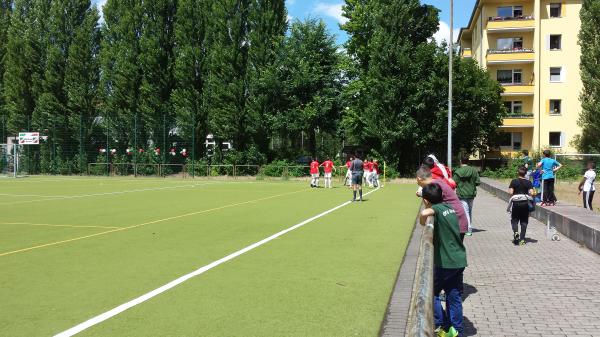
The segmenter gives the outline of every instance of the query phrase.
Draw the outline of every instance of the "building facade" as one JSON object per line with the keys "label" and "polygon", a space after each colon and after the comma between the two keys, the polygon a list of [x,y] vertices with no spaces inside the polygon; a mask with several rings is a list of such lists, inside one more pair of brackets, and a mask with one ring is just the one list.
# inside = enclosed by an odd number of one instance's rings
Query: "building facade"
{"label": "building facade", "polygon": [[581,132],[577,122],[582,109],[579,99],[582,88],[579,67],[581,51],[577,41],[581,24],[579,15],[582,0],[477,0],[468,27],[462,28],[459,37],[462,57],[471,57],[482,67],[487,69],[493,78],[499,81],[504,88],[503,99],[510,114],[503,122],[501,129],[503,136],[496,150],[500,150],[505,155],[526,149],[535,150],[549,148],[560,152],[576,153],[572,140]]}

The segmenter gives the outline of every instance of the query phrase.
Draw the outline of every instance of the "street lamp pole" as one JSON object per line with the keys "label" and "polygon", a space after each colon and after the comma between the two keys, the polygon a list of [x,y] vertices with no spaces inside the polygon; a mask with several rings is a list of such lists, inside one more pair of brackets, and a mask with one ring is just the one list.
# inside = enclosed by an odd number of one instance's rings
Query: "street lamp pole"
{"label": "street lamp pole", "polygon": [[447,134],[448,132],[447,148],[447,164],[450,169],[452,169],[452,130],[453,90],[453,50],[454,52],[453,43],[453,31],[454,1],[450,0],[450,27],[449,50],[449,80],[448,103],[448,127]]}

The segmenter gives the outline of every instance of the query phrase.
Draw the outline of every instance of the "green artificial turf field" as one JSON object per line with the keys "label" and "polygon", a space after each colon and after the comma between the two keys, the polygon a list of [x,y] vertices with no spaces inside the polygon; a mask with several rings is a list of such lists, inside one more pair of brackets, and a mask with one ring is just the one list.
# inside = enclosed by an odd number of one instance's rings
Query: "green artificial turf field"
{"label": "green artificial turf field", "polygon": [[[311,189],[303,182],[226,181],[156,179],[32,177],[0,180],[0,336],[50,336],[68,329],[164,285],[199,268],[350,200],[351,193],[347,188]],[[150,336],[263,337],[277,336],[319,337],[377,336],[394,282],[413,226],[418,204],[413,185],[389,185],[368,195],[366,202],[350,204],[243,254],[82,332],[81,336]]]}

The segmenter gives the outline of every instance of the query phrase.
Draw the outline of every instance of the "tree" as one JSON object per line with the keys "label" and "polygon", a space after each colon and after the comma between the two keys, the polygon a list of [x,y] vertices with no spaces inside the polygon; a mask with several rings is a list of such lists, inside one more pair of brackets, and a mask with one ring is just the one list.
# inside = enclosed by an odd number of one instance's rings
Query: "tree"
{"label": "tree", "polygon": [[580,96],[582,107],[582,112],[579,119],[579,124],[582,128],[582,133],[576,142],[580,151],[587,153],[596,153],[600,152],[600,69],[597,64],[600,64],[600,2],[591,0],[584,0],[580,14],[581,20],[581,29],[579,35],[579,44],[581,48],[581,57],[580,68],[583,85],[583,91]]}
{"label": "tree", "polygon": [[8,30],[6,42],[6,49],[4,57],[4,83],[3,94],[7,119],[8,132],[13,133],[30,128],[32,116],[36,107],[36,103],[43,90],[44,65],[46,61],[47,27],[46,17],[50,7],[50,0],[15,0],[10,25]]}
{"label": "tree", "polygon": [[354,58],[363,70],[368,69],[370,54],[369,44],[373,36],[375,23],[376,2],[371,0],[346,0],[342,15],[349,20],[340,27],[347,32],[350,36],[346,44],[346,49],[349,55]]}
{"label": "tree", "polygon": [[274,76],[279,54],[278,50],[282,49],[287,27],[287,14],[284,0],[252,0],[249,17],[250,25],[250,30],[249,34],[250,46],[248,57],[248,96],[247,109],[252,119],[256,121],[253,125],[251,142],[264,154],[268,152],[270,132],[269,116],[278,106],[280,98],[274,95],[279,84]]}
{"label": "tree", "polygon": [[[350,41],[355,43],[356,50],[361,50],[362,56],[355,58],[358,70],[351,83],[345,87],[344,94],[351,104],[344,116],[343,127],[361,144],[382,156],[389,163],[394,163],[403,171],[412,170],[426,153],[435,152],[439,154],[445,153],[447,132],[448,46],[438,46],[431,38],[438,28],[438,10],[431,6],[421,4],[416,0],[389,0],[377,2],[362,2],[362,6],[370,6],[369,11],[374,16],[372,34],[369,41],[363,39],[365,30],[360,30],[359,38],[351,37]],[[454,153],[460,150],[470,153],[486,147],[500,125],[505,112],[500,95],[502,88],[474,63],[457,57],[454,62],[454,100],[455,110],[453,118],[454,140]],[[358,21],[366,19],[349,14],[352,27],[366,27]]]}
{"label": "tree", "polygon": [[280,70],[281,81],[283,90],[282,95],[286,101],[282,109],[273,118],[274,129],[285,139],[299,136],[301,132],[307,136],[309,153],[313,155],[317,155],[317,133],[328,133],[336,132],[341,111],[340,95],[341,89],[340,79],[342,76],[340,64],[341,57],[338,53],[333,35],[328,34],[324,21],[309,19],[304,22],[296,21],[292,24],[290,33],[285,42]]}
{"label": "tree", "polygon": [[100,51],[101,69],[101,88],[103,120],[105,131],[110,135],[109,139],[117,143],[113,145],[121,151],[131,145],[143,146],[143,139],[139,139],[138,126],[140,110],[140,88],[143,76],[141,66],[139,62],[140,48],[139,40],[142,33],[142,2],[134,0],[108,0],[103,9],[104,23],[101,28],[103,37]]}
{"label": "tree", "polygon": [[174,26],[176,7],[176,0],[154,0],[142,2],[142,32],[139,43],[140,51],[138,57],[140,69],[142,76],[139,91],[139,110],[138,127],[141,131],[141,139],[151,139],[155,146],[162,147],[166,146],[167,125],[171,126],[173,118],[172,109],[170,105],[170,98],[173,87],[173,69],[174,57],[173,53],[174,43]]}
{"label": "tree", "polygon": [[171,102],[179,130],[179,135],[189,140],[195,139],[196,143],[192,145],[197,148],[201,139],[198,135],[206,135],[208,131],[208,119],[204,102],[205,89],[208,71],[208,61],[209,45],[208,31],[210,23],[210,16],[211,1],[203,0],[179,0],[175,23],[174,70],[174,88],[171,95]]}
{"label": "tree", "polygon": [[104,140],[95,122],[99,114],[98,107],[99,103],[99,57],[101,37],[98,25],[99,13],[95,7],[90,7],[85,12],[83,20],[73,31],[72,43],[70,44],[66,64],[64,84],[64,89],[66,97],[66,109],[68,121],[68,129],[78,149],[78,158],[76,162],[80,171],[84,170],[90,154],[94,152]]}
{"label": "tree", "polygon": [[[13,0],[0,0],[0,41],[7,41],[8,30],[10,25],[10,17],[12,10]],[[4,65],[4,55],[6,54],[7,44],[3,42],[0,46],[0,113],[2,120],[2,136],[4,136],[5,128],[5,121],[6,117],[4,111],[3,83]],[[1,140],[5,142],[5,139]]]}

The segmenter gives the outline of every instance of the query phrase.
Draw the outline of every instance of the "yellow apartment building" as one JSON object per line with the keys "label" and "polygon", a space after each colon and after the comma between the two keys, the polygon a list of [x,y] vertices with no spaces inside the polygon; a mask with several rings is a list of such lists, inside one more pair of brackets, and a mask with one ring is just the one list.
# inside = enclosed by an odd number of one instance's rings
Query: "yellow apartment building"
{"label": "yellow apartment building", "polygon": [[578,44],[578,35],[581,25],[579,16],[582,0],[478,0],[475,5],[468,26],[460,30],[459,41],[462,56],[473,58],[482,67],[488,69],[492,77],[500,82],[504,88],[503,99],[511,115],[504,120],[502,127],[503,137],[497,149],[506,154],[524,149],[535,150],[549,148],[562,152],[575,153],[576,149],[572,145],[573,138],[580,133],[580,127],[576,124],[581,111],[579,96],[582,90],[582,84],[579,71],[580,55],[580,48]]}

